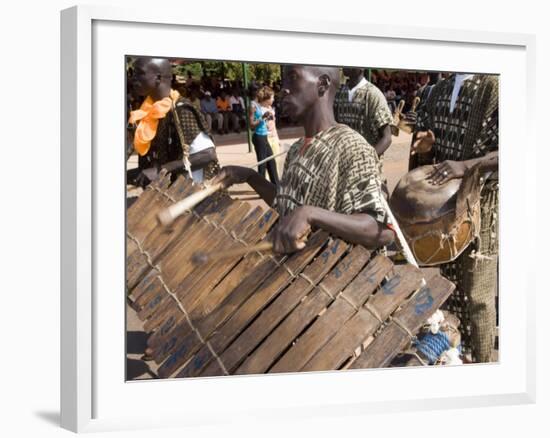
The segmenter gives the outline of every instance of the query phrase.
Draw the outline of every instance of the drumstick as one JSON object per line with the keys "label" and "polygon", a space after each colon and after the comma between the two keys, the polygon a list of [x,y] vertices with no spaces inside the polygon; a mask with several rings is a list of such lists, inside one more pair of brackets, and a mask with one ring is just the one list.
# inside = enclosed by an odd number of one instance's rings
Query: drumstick
{"label": "drumstick", "polygon": [[223,184],[220,182],[207,187],[183,199],[158,213],[157,218],[160,224],[166,227],[172,224],[174,220],[180,216],[186,211],[190,210],[205,199],[222,188],[223,188]]}
{"label": "drumstick", "polygon": [[[389,217],[390,222],[392,226],[395,231],[398,241],[403,251],[405,258],[409,264],[419,268],[414,256],[400,228],[398,223],[393,214],[384,196],[381,196],[382,203]],[[423,277],[422,282],[422,286],[427,285],[425,280]]]}
{"label": "drumstick", "polygon": [[287,153],[289,151],[284,151],[277,154],[269,156],[266,158],[258,162],[245,166],[246,167],[251,168],[256,167],[269,161],[273,159],[283,155]]}
{"label": "drumstick", "polygon": [[193,264],[199,265],[227,258],[235,258],[240,257],[252,252],[271,251],[273,248],[273,243],[270,241],[264,241],[257,244],[223,252],[216,251],[216,252],[207,253],[202,251],[198,251],[194,253],[191,259]]}
{"label": "drumstick", "polygon": [[[189,211],[205,199],[223,188],[223,184],[220,182],[212,185],[208,185],[203,189],[177,202],[169,207],[158,213],[157,218],[160,224],[165,227],[169,226],[180,216],[186,211]],[[251,168],[262,164],[282,155],[287,153],[287,151],[272,155],[260,161],[247,166],[245,166]]]}

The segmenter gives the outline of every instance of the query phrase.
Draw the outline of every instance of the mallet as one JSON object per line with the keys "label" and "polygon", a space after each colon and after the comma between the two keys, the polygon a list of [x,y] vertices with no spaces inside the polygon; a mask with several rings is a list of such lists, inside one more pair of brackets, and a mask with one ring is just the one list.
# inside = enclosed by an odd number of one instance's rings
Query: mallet
{"label": "mallet", "polygon": [[[169,226],[180,216],[185,212],[189,211],[205,199],[223,188],[223,184],[220,182],[212,185],[208,185],[203,189],[183,199],[158,213],[157,218],[160,224],[165,227]],[[247,166],[245,167],[253,168],[287,153],[287,151],[272,155],[263,160]]]}
{"label": "mallet", "polygon": [[208,253],[203,251],[198,251],[194,253],[191,259],[192,263],[196,265],[201,265],[212,262],[228,258],[237,258],[252,252],[256,252],[271,251],[273,247],[273,243],[269,241],[264,241],[257,244],[223,252],[212,252]]}

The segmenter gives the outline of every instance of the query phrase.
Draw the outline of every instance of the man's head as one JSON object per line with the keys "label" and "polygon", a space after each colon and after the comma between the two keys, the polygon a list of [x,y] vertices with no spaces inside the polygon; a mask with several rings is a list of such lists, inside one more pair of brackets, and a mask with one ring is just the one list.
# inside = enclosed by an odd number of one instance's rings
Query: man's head
{"label": "man's head", "polygon": [[364,75],[364,69],[360,68],[344,67],[343,70],[343,74],[349,79],[351,83],[358,83]]}
{"label": "man's head", "polygon": [[161,98],[169,95],[171,85],[172,77],[171,65],[168,59],[162,58],[138,57],[134,64],[134,72],[132,80],[132,87],[136,94],[140,96],[151,96],[155,98]]}
{"label": "man's head", "polygon": [[305,115],[315,107],[322,107],[326,110],[332,111],[334,97],[339,86],[339,69],[335,67],[307,66],[296,65],[285,65],[283,71],[284,80],[282,85],[283,99],[283,104],[286,110],[291,117],[297,120],[303,120]]}
{"label": "man's head", "polygon": [[212,100],[211,99],[211,93],[210,91],[206,91],[204,94],[204,98],[208,101]]}

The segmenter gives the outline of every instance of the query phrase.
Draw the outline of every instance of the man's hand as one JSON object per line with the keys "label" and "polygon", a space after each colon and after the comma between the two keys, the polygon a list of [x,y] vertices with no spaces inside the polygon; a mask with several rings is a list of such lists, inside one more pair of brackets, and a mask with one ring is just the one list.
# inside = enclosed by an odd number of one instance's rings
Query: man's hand
{"label": "man's hand", "polygon": [[432,130],[426,131],[421,131],[417,133],[415,141],[412,146],[412,154],[421,153],[425,153],[429,152],[432,148],[435,142],[435,136]]}
{"label": "man's hand", "polygon": [[310,212],[309,207],[304,206],[297,208],[290,214],[280,219],[276,227],[272,236],[273,246],[273,251],[278,254],[291,253],[304,248],[306,238],[311,230],[310,219]]}
{"label": "man's hand", "polygon": [[427,175],[427,179],[431,181],[432,184],[437,185],[441,185],[452,179],[462,178],[468,169],[466,162],[462,161],[455,161],[447,160],[435,165],[433,171]]}
{"label": "man's hand", "polygon": [[250,168],[239,166],[227,166],[222,168],[218,175],[213,179],[212,184],[217,184],[215,183],[222,182],[224,189],[234,184],[245,183],[254,171]]}

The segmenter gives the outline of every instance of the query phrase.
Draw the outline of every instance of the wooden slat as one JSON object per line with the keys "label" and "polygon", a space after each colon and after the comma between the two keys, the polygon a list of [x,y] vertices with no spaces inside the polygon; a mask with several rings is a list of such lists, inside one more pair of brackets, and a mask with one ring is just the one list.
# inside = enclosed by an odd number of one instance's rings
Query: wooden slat
{"label": "wooden slat", "polygon": [[381,323],[377,318],[379,317],[382,321],[386,320],[390,315],[409,295],[420,287],[423,276],[420,270],[411,265],[407,265],[398,272],[373,295],[368,299],[368,307],[373,309],[375,315],[365,307],[361,308],[351,319],[347,321],[337,334],[324,345],[301,370],[306,371],[337,370],[349,358],[353,355],[354,351],[380,327]]}
{"label": "wooden slat", "polygon": [[161,194],[157,192],[154,188],[165,189],[170,183],[170,176],[167,175],[153,182],[145,190],[127,211],[126,219],[127,223],[127,227],[129,231],[134,232],[136,228],[144,218],[150,211],[151,206],[156,204],[161,198],[163,198]]}
{"label": "wooden slat", "polygon": [[[198,274],[193,277],[186,278],[178,288],[178,292],[176,292],[184,307],[190,311],[202,297],[206,297],[213,288],[234,268],[241,258],[224,259],[206,266],[203,269],[197,270]],[[248,245],[256,244],[266,233],[274,223],[277,216],[273,210],[269,210],[263,214],[261,208],[258,208],[254,217],[253,223],[246,223],[250,226],[233,230],[239,239]],[[233,243],[225,247],[221,251],[228,250],[234,247],[240,247],[243,243]]]}
{"label": "wooden slat", "polygon": [[[199,274],[195,272],[211,271],[207,267],[199,266],[191,270],[187,276],[183,278],[173,293],[177,295],[179,303],[183,306],[184,309],[188,309],[187,304],[182,298],[187,296],[184,292],[192,293],[190,299],[194,298],[198,293],[202,292],[206,293],[207,291],[200,290],[193,295],[193,289],[190,290],[185,288],[198,287],[192,284]],[[233,229],[237,238],[241,238],[247,236],[247,231],[252,226],[256,226],[263,221],[265,229],[271,225],[266,222],[266,215],[258,216],[262,209],[255,209],[255,211],[239,222]],[[161,305],[155,313],[150,315],[150,319],[155,319],[152,323],[146,324],[148,328],[160,325],[166,320],[175,317],[177,313],[182,311],[177,307],[171,305],[170,301],[166,301],[165,304]],[[210,251],[223,251],[235,247],[241,247],[242,243],[235,243],[234,238],[224,234],[224,237],[220,238],[215,244],[210,247]],[[221,280],[221,275],[225,272],[215,272],[210,277],[210,281]],[[232,226],[233,224],[226,221],[222,224]],[[235,264],[235,262],[229,262],[230,266]],[[209,267],[220,265],[214,263]],[[255,238],[260,235],[256,231]]]}
{"label": "wooden slat", "polygon": [[[178,285],[195,267],[191,261],[191,257],[196,248],[199,250],[210,244],[210,246],[216,248],[228,239],[230,239],[224,232],[208,224],[206,224],[200,227],[192,238],[177,245],[172,251],[168,252],[160,259],[156,263],[160,270],[159,272],[168,288],[174,293]],[[135,294],[137,297],[135,301],[138,306],[146,307],[150,310],[146,313],[138,312],[138,317],[143,320],[151,316],[151,309],[150,302],[154,301],[160,304],[157,290],[151,293],[141,292],[141,284],[136,287],[137,291]],[[249,206],[245,204],[233,204],[228,209],[228,211],[221,222],[222,225],[233,227],[235,223],[241,220],[248,210]],[[153,311],[159,308],[158,304]]]}
{"label": "wooden slat", "polygon": [[273,329],[290,311],[296,307],[304,296],[308,294],[323,277],[338,261],[349,245],[340,240],[335,240],[308,266],[304,269],[303,273],[280,294],[254,321],[220,356],[227,371],[231,373],[242,361]]}
{"label": "wooden slat", "polygon": [[311,358],[338,330],[356,311],[358,307],[362,305],[383,279],[391,270],[393,266],[392,262],[384,256],[376,256],[346,288],[342,293],[327,310],[324,314],[320,316],[298,341],[268,372],[291,372],[300,370]]}
{"label": "wooden slat", "polygon": [[[192,320],[200,323],[233,291],[242,283],[244,278],[254,270],[258,275],[257,281],[261,282],[270,272],[274,271],[277,265],[271,260],[262,259],[258,254],[250,254],[239,262],[235,268],[205,297],[200,301],[201,307],[198,311],[194,311],[192,306],[188,311]],[[155,329],[165,323],[158,318],[153,317],[146,321],[144,329],[148,332],[155,330],[148,340],[149,347],[156,350],[160,344],[165,342],[166,334],[162,335]],[[163,313],[167,320],[173,317],[177,318],[181,310],[170,307],[171,311]],[[248,284],[256,279],[250,278]],[[201,327],[201,333],[205,329]],[[244,284],[243,289],[248,285]],[[247,290],[251,290],[249,286]],[[189,326],[189,334],[191,330]],[[226,307],[230,306],[228,303]]]}
{"label": "wooden slat", "polygon": [[[310,239],[305,248],[292,255],[284,264],[284,266],[279,267],[256,289],[252,295],[248,294],[249,298],[241,305],[237,308],[233,308],[229,309],[231,313],[229,317],[223,325],[219,327],[209,341],[214,351],[221,353],[229,344],[262,309],[293,280],[294,276],[300,273],[326,243],[328,236],[326,232],[316,232]],[[202,371],[185,367],[180,374],[195,374]],[[198,327],[201,334],[204,333],[199,322]],[[203,371],[208,373],[208,365]],[[162,366],[159,370],[160,375]],[[204,346],[203,349],[208,347]]]}
{"label": "wooden slat", "polygon": [[323,280],[320,285],[315,288],[269,336],[240,367],[236,370],[235,374],[253,374],[264,373],[279,356],[314,318],[332,301],[330,295],[335,296],[355,277],[368,261],[370,254],[367,250],[360,246],[355,246]]}
{"label": "wooden slat", "polygon": [[[186,240],[193,227],[199,223],[200,219],[193,214],[189,212],[177,218],[173,225],[168,229],[158,226],[148,234],[141,244],[141,249],[149,254],[145,255],[140,251],[131,252],[127,254],[127,284],[129,289],[132,290],[146,274],[150,267],[147,261],[147,256],[154,262],[165,252],[170,250],[172,245],[183,239]],[[221,198],[216,200],[209,198],[195,208],[195,212],[199,215],[208,212],[217,211],[227,205],[227,198],[222,204]],[[128,243],[133,242],[131,239],[127,239]]]}
{"label": "wooden slat", "polygon": [[[152,229],[156,227],[157,222],[156,215],[158,211],[171,205],[172,203],[167,197],[155,190],[148,188],[130,208],[127,215],[127,230],[136,238],[141,242],[150,233]],[[159,183],[158,187],[161,193],[168,187],[169,182],[169,178]],[[143,195],[148,191],[152,191],[152,195],[142,200]],[[139,212],[136,211],[139,207]]]}
{"label": "wooden slat", "polygon": [[[214,310],[207,315],[191,315],[191,319],[193,320],[199,331],[204,336],[209,336],[215,328],[221,324],[239,307],[241,303],[247,299],[264,280],[277,269],[278,265],[277,263],[283,261],[284,257],[273,259],[254,253],[244,258],[241,262],[211,294],[212,295],[220,289],[227,294],[222,303]],[[187,344],[186,351],[194,352],[200,346],[200,342],[192,330],[190,326],[188,326],[189,333],[181,341],[182,344]],[[145,331],[151,331],[152,328],[156,328],[162,321],[154,317],[146,321],[144,325]],[[253,275],[250,269],[240,270],[243,266],[247,267],[254,266]],[[151,344],[150,347],[155,350],[159,346]],[[230,285],[224,281],[231,277]],[[159,357],[155,359],[161,361],[165,357]],[[175,313],[180,311],[172,307]],[[237,287],[232,286],[236,281]]]}
{"label": "wooden slat", "polygon": [[[175,247],[181,246],[186,244],[189,246],[200,240],[199,230],[205,233],[210,230],[210,226],[202,220],[197,222],[192,218],[178,218],[182,221],[176,232],[167,233],[164,251],[158,254],[152,252],[155,257],[152,262],[156,264],[168,254],[173,255],[177,249]],[[207,210],[216,213],[211,217],[216,221],[221,222],[221,215],[223,211],[227,209],[231,202],[228,197],[222,197]],[[142,266],[141,271],[133,275],[131,279],[132,283],[129,282],[128,287],[131,288],[133,283],[137,280],[141,281],[151,268],[150,264],[146,262]],[[138,282],[131,291],[131,295],[134,300],[138,299],[141,293]],[[140,260],[146,259],[146,257],[142,256]],[[190,225],[187,227],[184,225]]]}
{"label": "wooden slat", "polygon": [[418,291],[404,304],[402,308],[393,315],[393,320],[375,339],[349,367],[354,369],[363,368],[375,368],[387,366],[396,355],[405,348],[410,341],[409,335],[394,321],[397,320],[413,334],[418,332],[422,325],[445,301],[455,288],[454,284],[437,274],[429,280],[427,285]]}

